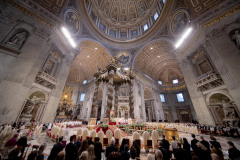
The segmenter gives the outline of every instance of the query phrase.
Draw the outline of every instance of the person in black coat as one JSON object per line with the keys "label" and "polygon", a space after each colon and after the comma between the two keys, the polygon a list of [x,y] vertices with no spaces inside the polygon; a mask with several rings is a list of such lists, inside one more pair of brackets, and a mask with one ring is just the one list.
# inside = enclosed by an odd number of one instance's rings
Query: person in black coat
{"label": "person in black coat", "polygon": [[227,142],[229,147],[228,151],[229,155],[229,159],[234,160],[239,160],[240,158],[240,152],[231,141],[229,141]]}
{"label": "person in black coat", "polygon": [[209,142],[204,139],[203,136],[200,136],[200,141],[207,149],[210,155],[211,152],[210,147],[210,146]]}
{"label": "person in black coat", "polygon": [[109,156],[111,152],[117,152],[118,150],[118,149],[115,145],[115,139],[113,139],[112,138],[111,143],[110,145],[106,147],[106,152],[105,155],[107,159],[108,157]]}
{"label": "person in black coat", "polygon": [[161,160],[170,160],[170,156],[169,151],[164,148],[163,146],[163,142],[161,141],[159,141],[159,148],[158,149],[162,152],[163,156],[163,159]]}
{"label": "person in black coat", "polygon": [[183,137],[183,149],[186,150],[188,158],[189,159],[191,159],[191,156],[190,145],[185,137],[184,139]]}
{"label": "person in black coat", "polygon": [[37,150],[38,155],[37,153],[37,159],[35,160],[44,160],[44,156],[43,151],[45,150],[46,146],[47,145],[41,145],[38,151]]}
{"label": "person in black coat", "polygon": [[130,145],[126,144],[124,146],[124,151],[121,152],[121,154],[122,160],[129,160],[130,158],[129,150],[129,146]]}
{"label": "person in black coat", "polygon": [[65,150],[65,160],[76,160],[77,158],[77,151],[78,153],[76,145],[74,143],[74,138],[76,137],[72,136],[70,138],[70,143],[67,144]]}
{"label": "person in black coat", "polygon": [[140,148],[136,141],[133,141],[133,145],[135,148],[137,152],[137,157],[141,158],[140,157]]}
{"label": "person in black coat", "polygon": [[168,152],[169,150],[169,145],[170,145],[168,140],[165,139],[165,135],[161,136],[164,138],[161,140],[163,143],[162,147],[166,149]]}
{"label": "person in black coat", "polygon": [[94,145],[94,141],[93,143],[92,138],[91,136],[88,141],[88,146],[92,145],[90,144]]}
{"label": "person in black coat", "polygon": [[16,144],[17,144],[18,147],[22,147],[21,152],[20,158],[21,157],[22,157],[24,153],[25,149],[26,146],[27,148],[27,138],[28,137],[24,136],[22,137],[18,140]]}
{"label": "person in black coat", "polygon": [[192,136],[193,140],[191,142],[191,146],[195,154],[196,151],[197,153],[197,145],[196,145],[198,141],[195,137],[195,134],[190,135]]}
{"label": "person in black coat", "polygon": [[221,145],[220,144],[214,136],[210,136],[210,140],[211,138],[210,143],[214,144],[214,145],[217,149],[221,149]]}
{"label": "person in black coat", "polygon": [[94,145],[94,149],[96,160],[101,160],[102,145],[99,141],[100,140],[99,137],[96,137],[96,141]]}
{"label": "person in black coat", "polygon": [[181,148],[181,144],[179,142],[177,143],[178,147],[175,152],[174,157],[175,155],[176,160],[189,160],[187,155],[187,151]]}
{"label": "person in black coat", "polygon": [[122,141],[120,148],[120,154],[123,150],[124,152],[124,147],[126,143],[127,145],[127,142],[125,138],[123,138]]}
{"label": "person in black coat", "polygon": [[49,155],[47,160],[55,160],[56,157],[58,153],[62,151],[64,147],[63,147],[62,143],[63,137],[60,137],[59,140],[59,142],[55,144],[51,150],[50,155]]}
{"label": "person in black coat", "polygon": [[79,140],[81,139],[79,135],[77,142],[76,140],[74,144],[75,144],[77,148],[77,152],[81,146],[82,142]]}

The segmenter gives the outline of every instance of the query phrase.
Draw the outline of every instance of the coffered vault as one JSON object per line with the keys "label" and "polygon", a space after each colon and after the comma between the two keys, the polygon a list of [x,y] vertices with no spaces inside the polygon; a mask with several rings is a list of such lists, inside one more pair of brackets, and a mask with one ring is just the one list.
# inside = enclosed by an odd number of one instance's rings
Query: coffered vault
{"label": "coffered vault", "polygon": [[111,56],[105,48],[99,44],[93,41],[86,40],[86,41],[81,42],[79,46],[80,52],[76,57],[72,64],[67,80],[67,82],[72,83],[82,83],[84,79],[85,80],[89,80],[93,79],[93,75],[97,70],[98,67],[103,68],[110,62],[111,58]]}
{"label": "coffered vault", "polygon": [[178,65],[174,56],[171,52],[173,51],[173,47],[169,42],[163,41],[159,41],[153,42],[148,45],[142,49],[135,59],[134,64],[134,69],[135,69],[147,75],[156,81],[161,80],[163,83],[163,85],[171,85],[173,79],[178,79],[180,83],[184,81],[184,79],[181,71]]}

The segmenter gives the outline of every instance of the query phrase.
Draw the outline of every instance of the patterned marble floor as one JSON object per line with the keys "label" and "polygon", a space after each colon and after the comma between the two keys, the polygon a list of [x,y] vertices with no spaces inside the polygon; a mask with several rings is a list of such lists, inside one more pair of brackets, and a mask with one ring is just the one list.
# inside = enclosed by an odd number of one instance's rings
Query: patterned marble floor
{"label": "patterned marble floor", "polygon": [[[33,140],[32,139],[30,143],[33,145],[35,144],[39,145],[44,143],[47,144],[47,147],[44,152],[45,156],[45,159],[47,159],[47,157],[49,154],[53,145],[55,144],[55,142],[46,136],[45,133],[42,133],[37,139]],[[240,148],[240,140],[239,138],[223,137],[216,137],[218,141],[219,141],[221,145],[226,158],[227,158],[227,149],[228,151],[227,145],[227,141],[232,141],[239,150]],[[187,138],[190,143],[191,139],[191,135],[187,133],[182,133],[180,132],[179,134],[180,138],[184,138],[183,137]],[[140,156],[141,160],[146,160],[147,158],[147,153],[146,152],[142,147]],[[77,128],[74,128],[73,130],[72,128],[69,135],[73,135],[76,134],[77,130]],[[210,140],[210,136],[208,135],[203,135],[206,140],[208,141]],[[128,136],[128,137],[132,143],[132,136]],[[150,150],[150,154],[153,154],[153,150]],[[105,160],[104,153],[103,154],[102,159]],[[29,152],[33,149],[31,148],[30,147],[28,152]],[[195,137],[198,139],[199,139],[199,136]],[[141,139],[142,141],[142,136]]]}

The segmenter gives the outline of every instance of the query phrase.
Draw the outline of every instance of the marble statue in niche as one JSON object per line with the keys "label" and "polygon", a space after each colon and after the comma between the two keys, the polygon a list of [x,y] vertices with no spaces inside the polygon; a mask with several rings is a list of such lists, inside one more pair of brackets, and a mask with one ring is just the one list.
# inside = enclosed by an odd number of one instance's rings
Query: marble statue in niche
{"label": "marble statue in niche", "polygon": [[173,18],[171,26],[172,26],[172,32],[177,35],[181,34],[184,29],[185,29],[188,24],[188,18],[186,13],[185,12],[181,12],[179,13]]}
{"label": "marble statue in niche", "polygon": [[21,32],[19,32],[13,35],[8,42],[8,44],[9,44],[13,47],[17,49],[20,49],[22,47],[26,40],[28,36],[27,32],[23,31]]}
{"label": "marble statue in niche", "polygon": [[240,34],[238,30],[236,30],[232,36],[232,40],[234,40],[236,44],[237,47],[240,48]]}
{"label": "marble statue in niche", "polygon": [[72,34],[76,34],[78,32],[79,28],[79,21],[77,15],[73,12],[69,12],[67,13],[66,14],[65,19],[65,23],[67,26],[69,30]]}
{"label": "marble statue in niche", "polygon": [[44,65],[42,69],[44,72],[50,75],[54,75],[56,71],[57,67],[58,69],[58,65],[60,62],[60,56],[58,52],[59,51],[53,50],[51,50],[49,56]]}
{"label": "marble statue in niche", "polygon": [[47,61],[44,67],[44,72],[50,75],[51,74],[54,67],[54,63],[50,60],[48,61]]}
{"label": "marble statue in niche", "polygon": [[39,98],[35,96],[32,96],[34,97],[30,100],[28,100],[23,109],[22,114],[30,115],[32,112],[36,104],[42,103],[43,99],[41,98]]}

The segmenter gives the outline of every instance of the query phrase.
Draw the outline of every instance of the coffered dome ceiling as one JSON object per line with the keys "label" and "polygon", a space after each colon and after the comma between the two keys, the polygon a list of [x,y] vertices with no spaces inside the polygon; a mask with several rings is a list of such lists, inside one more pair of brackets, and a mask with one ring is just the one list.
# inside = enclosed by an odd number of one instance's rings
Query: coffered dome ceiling
{"label": "coffered dome ceiling", "polygon": [[87,8],[88,15],[92,22],[100,32],[105,34],[109,38],[122,41],[129,39],[129,40],[138,38],[148,32],[158,19],[159,18],[164,5],[163,0],[85,0]]}
{"label": "coffered dome ceiling", "polygon": [[85,80],[89,80],[88,81],[93,79],[93,75],[97,72],[97,69],[98,67],[103,68],[107,66],[111,60],[111,57],[107,50],[99,44],[93,41],[84,41],[79,45],[80,51],[80,52],[77,56],[72,64],[67,80],[67,82],[72,83],[78,83],[83,84],[81,83]]}
{"label": "coffered dome ceiling", "polygon": [[174,79],[178,79],[180,83],[184,82],[183,74],[182,73],[175,59],[175,58],[171,52],[173,49],[172,45],[165,41],[158,41],[150,44],[143,48],[139,54],[137,56],[134,63],[134,69],[135,69],[150,77],[151,78],[156,81],[161,80],[163,83],[163,85],[172,85],[172,80]]}

